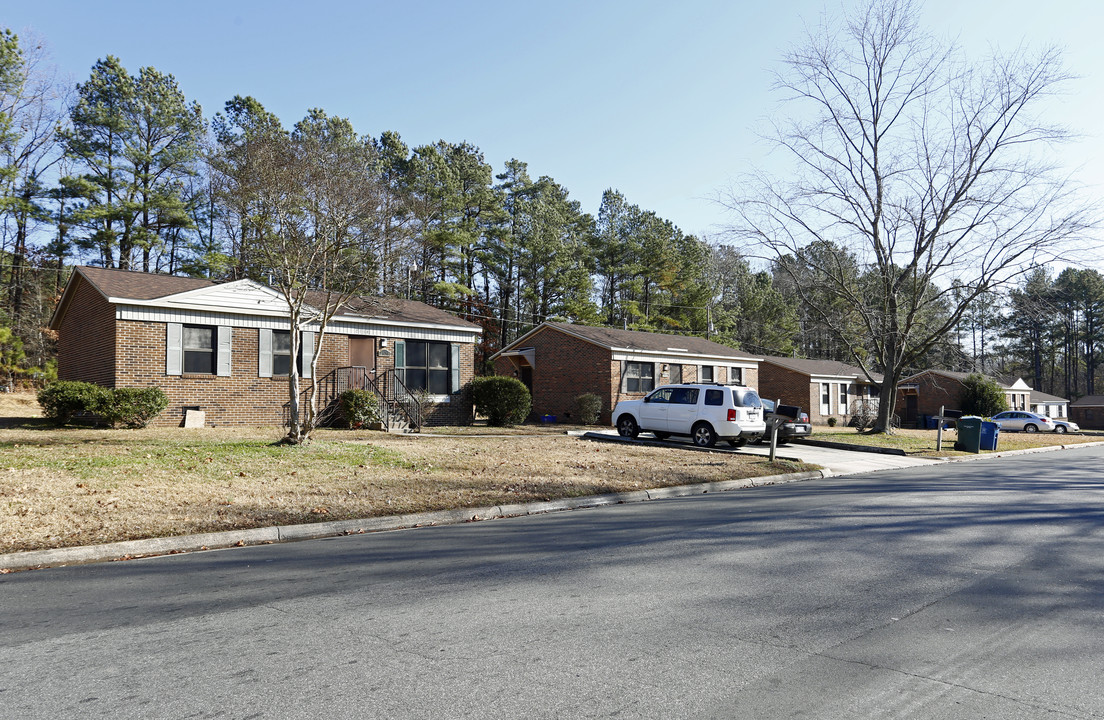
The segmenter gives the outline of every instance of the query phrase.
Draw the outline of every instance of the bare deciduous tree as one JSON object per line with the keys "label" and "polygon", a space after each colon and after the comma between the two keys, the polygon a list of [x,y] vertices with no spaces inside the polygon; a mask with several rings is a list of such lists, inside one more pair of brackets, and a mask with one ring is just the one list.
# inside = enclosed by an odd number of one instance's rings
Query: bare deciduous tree
{"label": "bare deciduous tree", "polygon": [[816,271],[824,290],[856,309],[863,333],[849,332],[823,307],[823,321],[837,330],[858,363],[869,372],[882,369],[881,404],[873,430],[889,432],[899,379],[933,347],[945,339],[977,297],[1018,277],[1034,264],[1059,256],[1065,242],[1082,238],[1096,224],[1068,178],[1061,175],[1046,155],[1054,143],[1069,139],[1066,131],[1041,119],[1042,104],[1070,78],[1054,48],[1032,53],[1025,48],[980,63],[968,61],[958,49],[935,40],[917,25],[917,10],[906,0],[873,0],[840,27],[828,21],[787,57],[776,82],[793,120],[775,125],[772,140],[794,161],[795,173],[779,180],[762,172],[751,179],[748,193],[731,193],[725,201],[735,213],[737,237],[759,244],[783,270],[796,264],[785,261],[813,243],[858,257],[864,269],[858,280],[824,251]]}
{"label": "bare deciduous tree", "polygon": [[299,358],[304,331],[314,331],[314,344],[311,359],[311,384],[304,408],[298,363],[292,361],[289,370],[289,429],[283,441],[294,444],[307,442],[319,419],[317,366],[328,328],[334,316],[352,300],[373,290],[377,282],[373,228],[379,225],[374,211],[379,207],[376,154],[370,141],[356,137],[349,122],[314,110],[289,133],[271,125],[262,132],[247,132],[237,138],[224,137],[224,153],[234,154],[234,162],[215,162],[220,174],[216,187],[225,201],[226,220],[241,230],[239,237],[251,274],[278,290],[288,305],[291,358]]}

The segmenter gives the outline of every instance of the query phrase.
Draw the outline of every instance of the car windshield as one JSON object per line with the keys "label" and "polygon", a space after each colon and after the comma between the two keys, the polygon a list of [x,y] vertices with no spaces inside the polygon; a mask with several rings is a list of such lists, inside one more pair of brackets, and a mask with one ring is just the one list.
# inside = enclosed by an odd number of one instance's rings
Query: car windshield
{"label": "car windshield", "polygon": [[732,391],[734,405],[737,407],[742,407],[757,408],[762,407],[762,401],[755,391],[749,388],[733,388]]}

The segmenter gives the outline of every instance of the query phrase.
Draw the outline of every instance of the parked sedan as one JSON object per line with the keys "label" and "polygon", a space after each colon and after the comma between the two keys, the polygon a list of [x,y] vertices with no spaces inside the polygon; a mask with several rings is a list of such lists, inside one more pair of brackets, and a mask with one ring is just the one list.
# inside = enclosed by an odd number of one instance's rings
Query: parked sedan
{"label": "parked sedan", "polygon": [[795,438],[807,437],[811,435],[812,428],[807,415],[798,406],[788,405],[776,405],[774,401],[761,399],[765,414],[766,430],[763,436],[758,442],[769,442],[771,425],[778,425],[777,443],[782,444]]}
{"label": "parked sedan", "polygon": [[1054,421],[1044,416],[1024,411],[1005,411],[992,416],[992,421],[999,423],[1001,430],[1023,431],[1031,433],[1038,432],[1055,432],[1056,428]]}
{"label": "parked sedan", "polygon": [[1078,424],[1070,421],[1055,419],[1051,421],[1055,424],[1055,433],[1073,433],[1080,432],[1080,428]]}

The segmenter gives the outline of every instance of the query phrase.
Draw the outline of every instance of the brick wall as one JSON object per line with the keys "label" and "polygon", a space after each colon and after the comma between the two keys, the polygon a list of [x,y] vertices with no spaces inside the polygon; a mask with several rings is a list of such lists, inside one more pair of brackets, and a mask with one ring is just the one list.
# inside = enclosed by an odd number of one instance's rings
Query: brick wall
{"label": "brick wall", "polygon": [[115,309],[104,297],[82,278],[78,278],[74,294],[58,329],[58,379],[91,382],[107,387],[115,387],[116,346],[115,341]]}
{"label": "brick wall", "polygon": [[[166,324],[153,322],[119,321],[116,330],[116,347],[119,360],[116,384],[120,387],[160,387],[169,396],[169,405],[150,425],[177,426],[182,422],[185,407],[197,407],[205,412],[207,425],[282,425],[286,419],[284,405],[289,402],[288,377],[258,377],[259,333],[258,329],[235,327],[232,331],[231,376],[221,377],[211,374],[189,374],[170,376],[166,374]],[[326,333],[319,357],[318,376],[323,377],[337,367],[347,365],[348,337]],[[309,391],[312,380],[300,378],[300,391]]]}
{"label": "brick wall", "polygon": [[[917,397],[917,421],[920,415],[938,416],[941,406],[950,409],[960,409],[961,403],[962,384],[955,379],[945,376],[932,373],[926,373],[908,382],[916,384],[918,388]],[[903,422],[911,422],[906,416],[907,396],[902,392],[898,392],[894,413],[900,417]]]}
{"label": "brick wall", "polygon": [[[578,421],[574,398],[585,393],[595,393],[602,399],[602,414],[599,422],[608,424],[611,410],[610,361],[611,354],[609,350],[564,334],[550,328],[546,328],[530,338],[526,345],[535,349],[535,365],[532,376],[533,416],[554,415],[559,422],[574,422]],[[495,374],[513,376],[516,370],[520,378],[520,367],[509,357],[500,357],[495,362]]]}
{"label": "brick wall", "polygon": [[[622,392],[622,361],[613,359],[610,350],[546,327],[528,339],[525,346],[534,348],[533,388],[533,416],[554,415],[560,423],[578,421],[574,398],[585,393],[595,393],[602,399],[602,411],[599,423],[612,424],[612,411],[618,401],[642,398],[646,393]],[[519,358],[500,357],[494,363],[495,374],[521,377],[521,367]],[[683,365],[682,382],[698,382],[696,363],[689,361]],[[759,370],[744,368],[744,384],[755,388],[759,381]],[[657,386],[670,382],[669,371],[662,371],[665,363],[657,362]],[[716,365],[715,381],[727,382],[729,365]]]}

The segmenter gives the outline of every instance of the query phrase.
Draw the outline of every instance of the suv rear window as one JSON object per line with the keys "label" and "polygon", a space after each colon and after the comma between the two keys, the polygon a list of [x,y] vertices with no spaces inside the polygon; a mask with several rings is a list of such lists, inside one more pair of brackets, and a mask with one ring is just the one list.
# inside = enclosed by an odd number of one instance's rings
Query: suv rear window
{"label": "suv rear window", "polygon": [[760,398],[755,391],[749,388],[732,388],[733,402],[736,407],[743,407],[760,408],[762,405]]}

